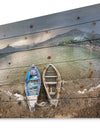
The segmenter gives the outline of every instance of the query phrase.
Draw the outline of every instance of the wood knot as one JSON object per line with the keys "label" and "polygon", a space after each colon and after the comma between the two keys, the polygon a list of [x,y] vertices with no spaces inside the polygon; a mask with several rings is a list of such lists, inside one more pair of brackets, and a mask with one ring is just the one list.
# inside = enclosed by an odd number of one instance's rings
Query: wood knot
{"label": "wood knot", "polygon": [[78,16],[77,19],[78,20],[81,18]]}
{"label": "wood knot", "polygon": [[30,25],[31,30],[34,26],[32,25]]}
{"label": "wood knot", "polygon": [[48,56],[47,59],[51,59],[51,56]]}

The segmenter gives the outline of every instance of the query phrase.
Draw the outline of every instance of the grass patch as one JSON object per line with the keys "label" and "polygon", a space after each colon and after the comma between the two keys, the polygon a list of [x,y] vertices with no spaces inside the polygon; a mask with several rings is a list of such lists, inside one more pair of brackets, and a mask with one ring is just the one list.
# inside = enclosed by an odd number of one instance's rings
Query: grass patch
{"label": "grass patch", "polygon": [[70,44],[75,42],[73,39],[69,38],[65,38],[65,39],[59,42],[59,45],[63,46],[62,45]]}

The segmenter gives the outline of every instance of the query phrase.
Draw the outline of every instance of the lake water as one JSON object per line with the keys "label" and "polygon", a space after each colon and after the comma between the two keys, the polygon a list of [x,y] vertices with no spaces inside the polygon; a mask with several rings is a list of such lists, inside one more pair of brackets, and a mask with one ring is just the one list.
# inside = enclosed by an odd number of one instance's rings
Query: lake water
{"label": "lake water", "polygon": [[[100,51],[96,51],[91,49],[84,48],[76,46],[58,46],[60,47],[55,47],[40,49],[22,52],[19,52],[11,54],[1,57],[0,62],[0,69],[5,69],[0,71],[0,83],[2,84],[9,83],[24,82],[26,74],[30,66],[34,63],[37,67],[42,75],[44,68],[48,65],[46,64],[52,63],[56,66],[61,75],[62,79],[67,80],[82,78],[100,77]],[[13,66],[13,70],[12,68]]]}

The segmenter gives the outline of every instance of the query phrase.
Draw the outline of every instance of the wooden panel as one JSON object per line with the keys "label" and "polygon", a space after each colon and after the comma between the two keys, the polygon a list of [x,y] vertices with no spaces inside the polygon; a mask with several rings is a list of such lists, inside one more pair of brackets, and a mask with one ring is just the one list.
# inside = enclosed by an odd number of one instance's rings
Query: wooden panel
{"label": "wooden panel", "polygon": [[29,35],[20,36],[1,40],[0,43],[0,54],[6,53],[10,53],[20,51],[34,49],[46,47],[58,45],[62,45],[64,41],[71,42],[72,40],[72,43],[76,42],[81,43],[79,42],[84,41],[84,44],[88,44],[87,40],[94,40],[94,43],[96,43],[95,39],[99,39],[98,40],[97,42],[99,46],[100,35],[100,31],[99,27],[100,25],[100,21],[96,22],[93,22],[80,25],[76,25],[71,27],[66,27],[53,30],[51,30],[43,32],[33,34]]}
{"label": "wooden panel", "polygon": [[[0,101],[0,111],[1,109],[0,117],[5,118],[77,118],[75,117],[80,118],[99,118],[99,114],[100,110],[99,111],[100,99],[98,98],[89,98],[85,99],[82,98],[78,99],[63,99],[59,100],[59,106],[55,109],[51,107],[48,105],[44,107],[41,107],[37,106],[35,112],[33,113],[30,112],[26,104],[25,106],[23,102],[3,102],[1,103]],[[6,109],[7,108],[9,109]]]}
{"label": "wooden panel", "polygon": [[62,12],[55,14],[45,16],[37,18],[27,20],[18,22],[17,23],[7,24],[9,25],[4,25],[0,26],[0,37],[1,39],[10,37],[15,36],[19,36],[25,34],[36,32],[43,31],[56,28],[60,27],[69,26],[82,23],[87,22],[88,22],[100,19],[99,17],[100,9],[100,4],[96,5],[95,5],[87,7],[76,9],[68,11]]}
{"label": "wooden panel", "polygon": [[[55,64],[55,65],[59,71],[61,75],[62,80],[66,81],[69,80],[74,80],[88,78],[98,78],[99,80],[100,76],[100,71],[99,64],[95,63],[93,63],[93,66],[89,66],[90,61],[87,61],[83,63],[83,61],[80,62],[68,63],[69,64],[65,63]],[[15,85],[17,83],[23,83],[24,85],[26,74],[29,68],[18,68],[20,69],[8,70],[1,70],[0,73],[0,83],[1,85],[10,84],[10,85],[13,84]],[[39,70],[41,74],[41,78],[44,70],[44,67],[47,65],[43,66],[45,65],[41,66],[37,66],[37,67]],[[83,66],[84,64],[84,68]],[[92,84],[92,81],[91,82]]]}
{"label": "wooden panel", "polygon": [[[98,103],[100,99],[100,20],[99,16],[100,12],[100,4],[92,6],[63,12],[46,16],[41,17],[19,22],[6,25],[0,26],[0,117],[56,117],[54,118],[61,117],[79,117],[79,107],[81,111],[82,110],[90,107],[92,110],[91,106],[94,107],[92,103]],[[41,81],[42,83],[38,103],[47,102],[47,105],[43,107],[39,107],[39,103],[36,107],[36,112],[30,113],[26,103],[25,94],[25,88],[24,86],[25,82],[25,78],[29,68],[33,63],[39,70],[41,77]],[[61,75],[62,83],[61,92],[59,101],[58,105],[56,109],[50,108],[49,99],[48,101],[47,95],[44,88],[42,80],[42,76],[43,72],[47,65],[53,63]],[[14,94],[20,95],[25,98],[21,99],[23,100],[18,100]],[[9,108],[9,112],[4,108]]]}

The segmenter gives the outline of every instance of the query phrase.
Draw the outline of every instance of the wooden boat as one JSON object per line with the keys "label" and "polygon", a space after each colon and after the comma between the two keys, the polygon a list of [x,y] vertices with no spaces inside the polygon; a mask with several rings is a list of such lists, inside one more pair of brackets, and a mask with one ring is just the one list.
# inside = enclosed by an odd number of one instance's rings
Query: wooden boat
{"label": "wooden boat", "polygon": [[39,72],[37,68],[33,65],[32,64],[32,68],[31,66],[26,76],[25,83],[25,90],[28,104],[30,111],[31,111],[35,110],[35,106],[37,102],[39,94],[41,84],[41,80]]}
{"label": "wooden boat", "polygon": [[43,81],[45,89],[47,93],[48,99],[50,100],[50,104],[54,107],[56,107],[58,103],[59,96],[60,96],[61,82],[61,78],[60,74],[56,68],[53,64],[49,64],[46,68],[43,73]]}

